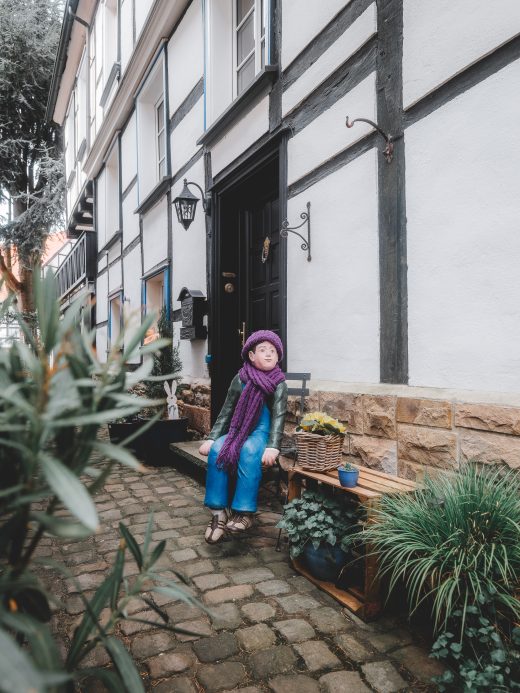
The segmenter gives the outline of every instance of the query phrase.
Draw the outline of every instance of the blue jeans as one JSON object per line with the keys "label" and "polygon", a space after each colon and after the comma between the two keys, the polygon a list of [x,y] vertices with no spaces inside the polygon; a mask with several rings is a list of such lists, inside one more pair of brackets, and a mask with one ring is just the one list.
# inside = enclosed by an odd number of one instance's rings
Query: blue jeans
{"label": "blue jeans", "polygon": [[268,407],[264,404],[257,426],[243,444],[238,462],[236,475],[231,475],[225,470],[217,468],[216,461],[227,434],[217,439],[211,447],[208,457],[208,465],[206,479],[206,491],[204,504],[211,509],[218,510],[229,507],[238,512],[255,512],[257,508],[257,497],[262,474],[261,460],[266,447],[270,430],[271,417]]}

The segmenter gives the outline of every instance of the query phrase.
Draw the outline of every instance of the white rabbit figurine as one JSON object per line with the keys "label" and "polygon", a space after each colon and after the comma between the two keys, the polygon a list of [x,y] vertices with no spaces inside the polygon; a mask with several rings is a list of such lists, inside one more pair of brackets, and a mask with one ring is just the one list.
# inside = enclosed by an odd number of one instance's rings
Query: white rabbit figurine
{"label": "white rabbit figurine", "polygon": [[168,419],[173,420],[179,418],[179,414],[176,395],[174,393],[174,385],[175,381],[172,381],[171,386],[165,380],[164,384],[164,388],[166,392],[167,398],[167,415]]}

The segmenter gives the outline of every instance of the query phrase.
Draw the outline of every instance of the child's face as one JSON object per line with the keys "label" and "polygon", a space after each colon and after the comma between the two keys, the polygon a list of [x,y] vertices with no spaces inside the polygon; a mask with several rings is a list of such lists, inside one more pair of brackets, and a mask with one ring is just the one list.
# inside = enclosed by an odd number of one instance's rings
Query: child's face
{"label": "child's face", "polygon": [[278,364],[278,355],[274,346],[268,341],[258,343],[254,351],[249,351],[249,358],[251,363],[258,369],[264,371],[270,371]]}

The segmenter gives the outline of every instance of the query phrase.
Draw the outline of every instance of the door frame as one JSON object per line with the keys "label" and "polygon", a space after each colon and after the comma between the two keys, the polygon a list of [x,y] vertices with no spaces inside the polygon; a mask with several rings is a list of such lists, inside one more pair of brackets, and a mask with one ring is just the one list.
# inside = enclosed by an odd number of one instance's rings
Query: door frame
{"label": "door frame", "polygon": [[[212,205],[213,215],[211,253],[210,262],[211,266],[209,287],[210,305],[208,318],[209,334],[209,348],[215,368],[218,368],[218,358],[225,348],[226,335],[221,330],[221,317],[223,290],[221,279],[221,254],[222,224],[221,220],[222,198],[244,182],[271,160],[278,159],[279,183],[278,187],[280,226],[287,215],[287,135],[283,132],[281,136],[275,137],[222,180],[212,188]],[[284,347],[286,364],[287,362],[287,349],[286,345],[287,329],[287,244],[281,238],[280,247],[280,334]],[[221,401],[222,393],[217,392],[214,368],[210,367],[211,387],[211,417],[212,423],[216,419]]]}

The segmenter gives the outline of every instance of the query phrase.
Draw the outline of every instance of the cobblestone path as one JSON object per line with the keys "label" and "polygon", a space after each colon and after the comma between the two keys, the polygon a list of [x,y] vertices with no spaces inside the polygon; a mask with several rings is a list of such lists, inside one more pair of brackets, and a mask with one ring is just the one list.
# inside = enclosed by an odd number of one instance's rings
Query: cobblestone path
{"label": "cobblestone path", "polygon": [[[104,579],[119,543],[117,527],[122,519],[142,543],[149,510],[154,510],[155,527],[153,540],[167,539],[167,547],[160,564],[173,568],[189,578],[193,592],[212,610],[210,614],[186,604],[153,596],[180,627],[200,633],[199,637],[176,635],[134,622],[120,624],[117,632],[132,654],[148,689],[160,693],[187,693],[223,691],[294,693],[356,693],[436,690],[427,683],[438,667],[409,630],[386,616],[374,624],[365,625],[290,567],[285,543],[279,553],[275,548],[280,507],[273,494],[263,490],[257,525],[249,537],[209,547],[202,539],[209,512],[202,507],[203,487],[199,481],[174,468],[156,468],[142,475],[122,468],[113,474],[97,501],[103,531],[89,540],[65,543],[46,538],[38,553],[63,560],[89,594]],[[54,626],[64,642],[70,638],[81,617],[82,605],[74,587],[48,574],[45,581],[65,605],[66,611],[55,614]],[[86,665],[109,664],[103,651],[95,649]],[[132,560],[128,560],[125,572],[130,577],[138,573]],[[141,601],[134,606],[136,611],[148,609]],[[153,617],[155,612],[137,614],[145,618]],[[105,689],[92,686],[83,690],[100,691]]]}

